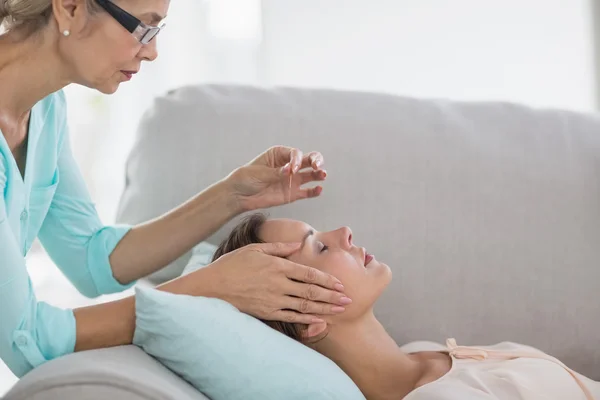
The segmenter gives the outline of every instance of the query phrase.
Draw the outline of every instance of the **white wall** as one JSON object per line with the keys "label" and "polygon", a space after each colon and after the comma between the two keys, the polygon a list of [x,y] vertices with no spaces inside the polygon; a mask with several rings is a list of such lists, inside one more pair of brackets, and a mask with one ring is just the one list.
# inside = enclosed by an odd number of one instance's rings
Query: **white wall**
{"label": "white wall", "polygon": [[516,101],[539,106],[555,106],[589,110],[595,107],[595,78],[594,73],[590,0],[286,0],[263,0],[265,82],[272,84],[335,87],[339,88],[383,91],[406,95],[430,97],[446,97],[468,100],[495,99]]}

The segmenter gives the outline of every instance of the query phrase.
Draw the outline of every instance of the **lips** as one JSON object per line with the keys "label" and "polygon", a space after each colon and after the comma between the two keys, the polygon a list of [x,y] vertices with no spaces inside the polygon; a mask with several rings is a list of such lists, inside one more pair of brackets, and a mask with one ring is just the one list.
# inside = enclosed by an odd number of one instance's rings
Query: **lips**
{"label": "lips", "polygon": [[365,248],[363,248],[361,249],[364,256],[364,267],[366,267],[374,258],[374,256],[368,253],[367,252]]}
{"label": "lips", "polygon": [[128,80],[129,80],[138,72],[136,71],[122,71],[124,70],[120,71],[126,78]]}

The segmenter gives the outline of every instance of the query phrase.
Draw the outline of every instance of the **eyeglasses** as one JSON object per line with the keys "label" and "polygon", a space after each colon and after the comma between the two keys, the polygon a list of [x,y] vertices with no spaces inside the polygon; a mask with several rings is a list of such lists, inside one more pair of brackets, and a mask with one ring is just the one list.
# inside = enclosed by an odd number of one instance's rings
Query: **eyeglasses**
{"label": "eyeglasses", "polygon": [[135,37],[141,44],[145,45],[152,41],[165,26],[164,23],[157,27],[149,26],[145,24],[141,21],[109,0],[96,0],[96,3],[99,5],[109,14]]}

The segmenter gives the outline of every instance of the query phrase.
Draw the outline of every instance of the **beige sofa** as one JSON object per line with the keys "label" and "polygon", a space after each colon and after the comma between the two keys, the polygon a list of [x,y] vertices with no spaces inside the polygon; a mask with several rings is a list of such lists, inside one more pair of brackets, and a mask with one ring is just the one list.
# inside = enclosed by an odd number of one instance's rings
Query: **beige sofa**
{"label": "beige sofa", "polygon": [[[600,381],[600,118],[558,110],[536,110],[509,104],[419,100],[379,94],[281,88],[272,89],[226,86],[183,87],[157,100],[142,121],[127,169],[127,185],[119,211],[119,222],[137,223],[162,214],[273,144],[286,144],[306,150],[319,150],[325,155],[329,176],[322,198],[273,209],[270,215],[299,218],[322,230],[348,225],[354,230],[355,241],[391,265],[395,279],[377,306],[377,315],[400,344],[419,339],[442,342],[450,336],[467,345],[514,341],[532,345],[556,356],[574,369]],[[132,346],[73,355],[48,363],[24,378],[5,399],[200,399],[204,397],[139,350]],[[189,255],[152,278],[157,282],[180,273]],[[216,244],[231,227],[231,223],[209,240]]]}

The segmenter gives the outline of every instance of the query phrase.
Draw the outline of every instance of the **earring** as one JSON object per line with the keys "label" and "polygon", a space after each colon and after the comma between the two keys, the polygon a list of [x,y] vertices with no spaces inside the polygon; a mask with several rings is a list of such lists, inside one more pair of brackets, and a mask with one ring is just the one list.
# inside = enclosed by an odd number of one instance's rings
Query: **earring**
{"label": "earring", "polygon": [[70,31],[68,30],[64,30],[63,32],[63,36],[67,37],[70,36]]}

